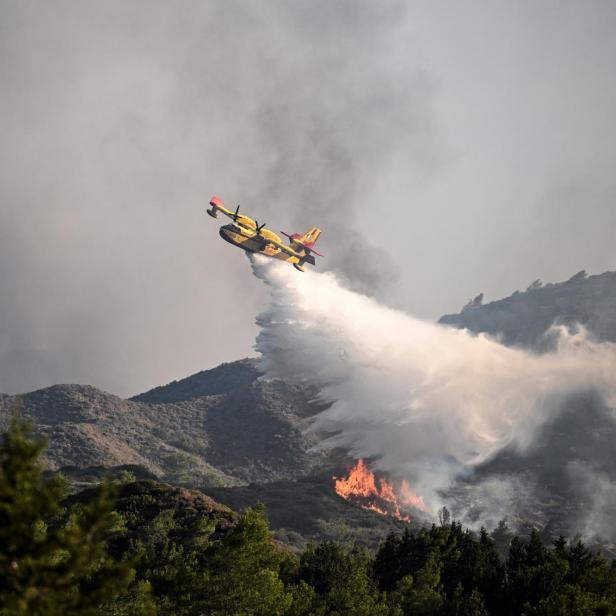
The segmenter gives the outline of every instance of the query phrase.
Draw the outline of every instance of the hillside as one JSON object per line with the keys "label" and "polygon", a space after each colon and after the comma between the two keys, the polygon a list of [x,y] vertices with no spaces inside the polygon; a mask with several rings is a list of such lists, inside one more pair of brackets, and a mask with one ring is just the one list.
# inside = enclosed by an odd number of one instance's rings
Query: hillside
{"label": "hillside", "polygon": [[[39,432],[48,438],[47,462],[50,468],[62,471],[76,488],[88,487],[110,473],[118,477],[132,477],[142,480],[129,489],[140,491],[129,498],[123,490],[119,507],[122,511],[134,501],[141,505],[153,489],[157,500],[175,502],[180,494],[195,496],[192,492],[152,483],[152,479],[201,488],[203,492],[235,510],[242,510],[259,502],[266,503],[273,531],[278,540],[296,550],[302,550],[308,541],[326,538],[359,543],[374,550],[387,532],[404,528],[402,522],[353,506],[336,495],[332,483],[332,475],[344,471],[344,463],[335,456],[308,451],[318,440],[318,435],[302,433],[307,421],[320,408],[310,402],[311,392],[274,380],[260,379],[255,360],[241,360],[190,376],[125,400],[89,386],[59,385],[22,395],[24,413],[35,420]],[[6,424],[15,398],[0,395],[0,422]]]}
{"label": "hillside", "polygon": [[[408,525],[404,522],[352,505],[338,496],[335,491],[329,473],[321,476],[306,477],[293,480],[284,480],[263,484],[225,488],[209,488],[206,492],[219,502],[239,511],[258,503],[266,504],[270,525],[275,536],[282,542],[298,550],[304,550],[308,541],[334,540],[351,545],[358,543],[374,551],[389,532],[400,532]],[[418,511],[419,517],[413,517],[412,526],[417,527],[426,519]]]}
{"label": "hillside", "polygon": [[[570,398],[559,415],[544,427],[537,442],[524,454],[512,449],[505,450],[479,468],[475,474],[456,487],[455,497],[460,507],[475,511],[477,517],[486,516],[492,507],[488,492],[497,493],[505,487],[517,490],[517,497],[510,501],[507,512],[509,519],[520,527],[527,524],[546,528],[552,534],[582,532],[589,536],[598,535],[610,541],[600,546],[612,554],[616,553],[616,534],[612,521],[616,498],[616,468],[613,445],[616,434],[614,415],[591,391]],[[553,324],[582,325],[599,341],[616,341],[616,271],[592,276],[580,272],[567,281],[555,284],[534,283],[524,292],[517,292],[509,297],[483,305],[481,295],[472,301],[458,314],[446,315],[439,320],[443,324],[493,336],[505,343],[538,352],[550,350],[552,340],[545,334]]]}
{"label": "hillside", "polygon": [[486,304],[482,304],[483,294],[479,295],[465,306],[459,314],[444,315],[439,323],[476,332],[484,332],[499,338],[506,344],[541,350],[550,347],[544,333],[554,324],[574,325],[578,323],[583,325],[600,340],[616,341],[616,272],[606,272],[599,275],[587,276],[585,271],[581,271],[565,282],[544,285],[537,281],[524,292],[517,292],[506,298]]}
{"label": "hillside", "polygon": [[235,362],[222,364],[210,370],[205,370],[178,381],[173,381],[166,385],[156,387],[144,393],[134,396],[130,400],[152,404],[178,403],[201,397],[223,395],[235,390],[240,386],[254,383],[260,375],[256,365],[256,360],[245,359]]}
{"label": "hillside", "polygon": [[[99,466],[139,465],[160,479],[190,485],[236,485],[244,483],[268,481],[304,475],[323,464],[324,454],[307,452],[319,437],[303,433],[307,418],[318,410],[309,404],[309,393],[281,382],[260,379],[253,360],[242,360],[200,373],[128,400],[124,400],[90,386],[76,385],[57,385],[21,396],[25,414],[33,418],[39,430],[48,440],[47,462],[53,470],[68,466],[83,469]],[[8,420],[15,397],[0,395],[0,425]]]}

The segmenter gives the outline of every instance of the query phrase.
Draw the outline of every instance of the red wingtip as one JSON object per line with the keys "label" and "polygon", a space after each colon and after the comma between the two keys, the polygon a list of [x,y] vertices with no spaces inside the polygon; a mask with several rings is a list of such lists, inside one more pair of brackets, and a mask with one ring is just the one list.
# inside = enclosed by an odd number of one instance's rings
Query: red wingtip
{"label": "red wingtip", "polygon": [[223,206],[223,202],[221,198],[215,195],[211,198],[210,203],[210,205],[214,206],[218,206],[222,207]]}

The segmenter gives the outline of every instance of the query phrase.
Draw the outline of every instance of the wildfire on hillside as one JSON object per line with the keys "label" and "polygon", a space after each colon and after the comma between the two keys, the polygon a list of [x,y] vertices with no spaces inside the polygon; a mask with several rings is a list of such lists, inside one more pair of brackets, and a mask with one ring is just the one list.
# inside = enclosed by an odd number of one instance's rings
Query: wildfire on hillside
{"label": "wildfire on hillside", "polygon": [[365,509],[374,511],[406,522],[410,522],[411,517],[401,512],[402,507],[407,506],[426,511],[426,506],[421,496],[416,495],[411,489],[407,481],[403,479],[397,491],[392,483],[383,478],[377,479],[362,459],[359,459],[349,472],[346,478],[333,477],[337,494],[346,500],[354,503]]}

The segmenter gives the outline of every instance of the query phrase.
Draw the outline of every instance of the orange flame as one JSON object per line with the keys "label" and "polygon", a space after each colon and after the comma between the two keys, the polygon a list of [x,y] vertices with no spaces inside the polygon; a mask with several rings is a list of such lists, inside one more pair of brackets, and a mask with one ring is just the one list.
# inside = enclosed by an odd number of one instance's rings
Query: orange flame
{"label": "orange flame", "polygon": [[355,465],[350,470],[347,478],[338,478],[334,477],[336,493],[346,500],[354,502],[363,508],[387,515],[406,522],[410,522],[410,517],[401,513],[401,506],[411,506],[420,510],[428,511],[422,498],[414,493],[405,479],[401,483],[399,493],[395,489],[393,484],[382,478],[378,479],[378,486],[376,477],[368,468],[363,460],[359,459]]}

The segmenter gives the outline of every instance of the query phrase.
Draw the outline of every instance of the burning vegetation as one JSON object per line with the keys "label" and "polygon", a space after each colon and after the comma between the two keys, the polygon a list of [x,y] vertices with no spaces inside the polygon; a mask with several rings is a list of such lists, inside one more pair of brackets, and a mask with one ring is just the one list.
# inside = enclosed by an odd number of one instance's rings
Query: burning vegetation
{"label": "burning vegetation", "polygon": [[405,507],[409,507],[428,511],[422,498],[414,493],[406,480],[402,480],[397,490],[392,483],[383,478],[377,479],[373,472],[369,469],[363,460],[359,459],[350,470],[346,478],[333,477],[337,494],[346,500],[363,508],[407,522],[412,518],[401,511]]}

